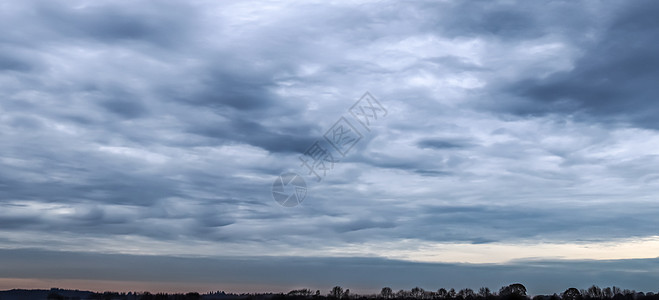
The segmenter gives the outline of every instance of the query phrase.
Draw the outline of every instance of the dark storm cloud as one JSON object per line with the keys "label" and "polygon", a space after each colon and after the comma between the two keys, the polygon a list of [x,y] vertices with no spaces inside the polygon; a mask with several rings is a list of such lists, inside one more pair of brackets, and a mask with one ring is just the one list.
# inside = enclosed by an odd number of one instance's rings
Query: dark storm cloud
{"label": "dark storm cloud", "polygon": [[[427,240],[439,242],[492,243],[509,242],[516,239],[564,239],[570,236],[579,236],[581,241],[600,241],[609,238],[622,238],[651,236],[656,233],[653,223],[655,206],[649,207],[643,206],[648,212],[639,213],[640,207],[615,207],[616,214],[607,213],[611,208],[605,206],[576,209],[565,209],[553,206],[543,207],[526,205],[510,206],[500,203],[493,203],[489,206],[462,206],[456,205],[408,207],[402,203],[398,205],[387,202],[380,209],[368,208],[372,214],[359,214],[362,220],[347,222],[338,220],[334,221],[325,221],[314,225],[321,232],[325,227],[343,233],[342,238],[349,240],[372,241],[398,239],[413,239],[421,235]],[[410,215],[416,216],[409,220],[404,219]],[[615,228],[611,228],[606,224],[616,224]],[[343,216],[351,216],[347,213]]]}
{"label": "dark storm cloud", "polygon": [[308,127],[304,128],[297,127],[289,128],[281,128],[275,131],[271,128],[262,125],[247,118],[243,119],[237,117],[233,120],[215,124],[208,124],[193,126],[189,129],[190,133],[198,134],[204,136],[223,142],[228,141],[235,141],[242,142],[265,149],[270,152],[290,152],[301,153],[309,147],[318,137],[309,131],[313,128]]}
{"label": "dark storm cloud", "polygon": [[356,220],[345,223],[332,226],[339,232],[357,231],[366,229],[377,228],[394,228],[395,226],[394,222],[379,220],[381,221],[367,220]]}
{"label": "dark storm cloud", "polygon": [[[228,62],[218,61],[215,67],[220,70],[210,69],[208,79],[204,80],[205,90],[202,94],[188,100],[198,104],[203,104],[212,107],[221,107],[225,106],[239,110],[254,110],[269,109],[276,105],[275,97],[267,90],[274,85],[272,77],[272,70],[241,70],[238,68],[228,71],[223,69],[227,67]],[[240,63],[233,63],[237,67]],[[247,61],[241,64],[246,65]]]}
{"label": "dark storm cloud", "polygon": [[417,143],[419,147],[426,148],[441,149],[445,149],[462,148],[472,146],[471,142],[462,140],[440,139],[423,139]]}
{"label": "dark storm cloud", "polygon": [[[426,231],[428,238],[440,241],[458,240],[475,243],[484,241],[493,242],[505,241],[511,236],[529,238],[553,237],[560,239],[568,235],[580,236],[582,240],[598,241],[602,236],[600,230],[608,224],[618,224],[618,227],[607,229],[609,237],[623,238],[632,236],[636,234],[640,236],[652,235],[656,232],[651,225],[654,213],[644,213],[638,212],[639,207],[627,208],[616,208],[616,214],[607,214],[608,207],[591,207],[584,209],[572,209],[566,210],[559,207],[551,207],[540,209],[536,207],[526,206],[510,207],[496,204],[490,207],[469,207],[453,206],[425,207],[419,210],[417,219],[411,224],[405,224],[403,232],[408,231],[411,235],[413,229]],[[474,230],[481,227],[481,231]]]}
{"label": "dark storm cloud", "polygon": [[[414,7],[416,13],[428,16],[421,21],[422,29],[440,33],[443,36],[454,38],[471,38],[498,39],[511,43],[538,38],[549,35],[563,35],[578,42],[586,31],[593,27],[593,20],[584,19],[583,15],[588,14],[588,3],[576,3],[568,1],[505,2],[507,1],[472,1],[468,2],[452,1],[439,3],[430,1]],[[574,28],[578,28],[584,32],[569,32]],[[592,19],[602,17],[593,15]]]}
{"label": "dark storm cloud", "polygon": [[523,5],[519,6],[515,4],[508,5],[494,4],[489,3],[484,2],[463,2],[452,8],[450,14],[444,14],[445,19],[440,21],[440,25],[449,36],[480,35],[492,35],[512,39],[526,38],[536,36],[542,34],[545,28],[539,25],[537,20],[530,15],[529,8]]}
{"label": "dark storm cloud", "polygon": [[35,67],[31,59],[18,51],[13,51],[5,47],[0,47],[0,71],[12,71],[25,72],[30,71]]}
{"label": "dark storm cloud", "polygon": [[[17,149],[32,159],[23,165],[4,168],[0,175],[3,181],[8,183],[8,187],[0,191],[4,199],[50,201],[67,203],[88,200],[140,205],[148,205],[163,197],[180,195],[176,190],[176,183],[161,177],[143,177],[133,172],[140,168],[136,166],[128,167],[125,160],[119,159],[114,160],[77,147],[76,143],[66,146],[56,144],[58,140],[37,135],[34,144],[43,143],[60,146],[53,149],[43,149],[28,143]],[[30,166],[39,166],[48,171],[33,170]],[[126,167],[118,170],[117,167]]]}
{"label": "dark storm cloud", "polygon": [[585,118],[603,122],[617,122],[630,123],[634,126],[658,129],[656,96],[659,91],[656,83],[659,78],[659,47],[654,38],[659,32],[659,22],[655,17],[659,9],[659,5],[651,1],[640,1],[626,4],[623,10],[615,17],[597,43],[590,46],[576,63],[572,70],[558,73],[543,79],[522,80],[512,85],[510,91],[522,97],[523,102],[511,107],[515,112],[521,114],[546,113],[585,114]]}
{"label": "dark storm cloud", "polygon": [[157,9],[139,5],[129,6],[101,2],[94,3],[52,2],[29,2],[8,7],[10,11],[22,13],[34,22],[29,23],[33,27],[27,29],[42,35],[50,42],[58,42],[56,36],[78,39],[82,41],[89,40],[109,43],[127,41],[145,42],[160,46],[166,46],[171,47],[183,41],[190,24],[189,18],[181,17],[182,12],[191,18],[190,14],[195,12],[189,7],[173,1],[160,1]]}
{"label": "dark storm cloud", "polygon": [[103,88],[105,89],[93,91],[100,96],[98,105],[110,112],[115,114],[122,118],[129,119],[141,117],[147,113],[147,110],[139,96],[131,94],[132,93],[116,88]]}

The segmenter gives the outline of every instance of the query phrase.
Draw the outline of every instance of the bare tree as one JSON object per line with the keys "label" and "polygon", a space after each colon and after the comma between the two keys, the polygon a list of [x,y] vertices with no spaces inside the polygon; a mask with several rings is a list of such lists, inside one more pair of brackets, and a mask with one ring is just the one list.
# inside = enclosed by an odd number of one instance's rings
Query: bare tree
{"label": "bare tree", "polygon": [[491,296],[491,292],[489,288],[487,287],[481,287],[479,290],[478,295],[482,297],[487,298]]}
{"label": "bare tree", "polygon": [[587,289],[587,294],[590,298],[597,299],[602,299],[603,296],[601,288],[595,285],[594,285]]}
{"label": "bare tree", "polygon": [[331,289],[329,296],[335,299],[341,299],[343,295],[343,288],[339,286],[336,286]]}
{"label": "bare tree", "polygon": [[603,297],[607,298],[608,299],[612,298],[614,295],[612,290],[611,287],[607,287],[602,291],[603,293]]}
{"label": "bare tree", "polygon": [[458,296],[462,298],[463,299],[474,298],[475,294],[473,290],[468,288],[464,288],[466,289],[462,289],[458,292]]}
{"label": "bare tree", "polygon": [[389,287],[385,287],[381,289],[380,296],[385,299],[389,299],[393,298],[393,292],[391,288]]}
{"label": "bare tree", "polygon": [[293,290],[287,293],[289,294],[286,295],[292,296],[296,296],[309,297],[313,295],[313,293],[311,290],[307,289],[302,289],[298,290]]}
{"label": "bare tree", "polygon": [[411,297],[415,299],[423,299],[424,294],[425,290],[417,286],[411,290]]}

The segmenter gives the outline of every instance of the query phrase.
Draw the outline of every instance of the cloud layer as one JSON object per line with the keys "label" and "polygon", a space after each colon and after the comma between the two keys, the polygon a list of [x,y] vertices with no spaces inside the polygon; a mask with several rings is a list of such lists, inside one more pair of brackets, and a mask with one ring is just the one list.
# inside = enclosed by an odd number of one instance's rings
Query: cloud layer
{"label": "cloud layer", "polygon": [[[489,2],[425,1],[404,4],[392,1],[303,2],[252,1],[163,1],[156,3],[124,1],[25,1],[0,4],[0,8],[0,96],[0,247],[63,249],[75,251],[181,255],[300,255],[335,256],[370,255],[418,260],[425,247],[444,244],[503,245],[626,242],[658,237],[659,139],[656,112],[658,70],[655,16],[659,5],[650,1],[603,3],[592,1]],[[319,183],[307,175],[307,199],[296,208],[281,208],[271,197],[271,184],[285,170],[306,174],[298,157],[344,116],[350,120],[349,108],[368,90],[389,112],[367,131],[355,122],[364,137]],[[516,258],[535,257],[535,253],[520,253]],[[369,250],[380,243],[394,246]],[[570,251],[555,255],[570,259]]]}
{"label": "cloud layer", "polygon": [[[173,286],[195,285],[206,290],[223,290],[229,292],[286,292],[298,288],[318,289],[325,295],[335,284],[359,293],[378,293],[383,286],[390,286],[393,290],[408,289],[419,286],[429,291],[436,291],[440,288],[466,288],[477,289],[483,286],[496,290],[513,282],[524,282],[530,295],[559,293],[570,287],[586,288],[594,284],[604,287],[610,285],[612,281],[624,287],[633,287],[643,291],[656,291],[657,272],[659,267],[658,259],[614,260],[602,261],[574,260],[570,261],[538,260],[514,262],[506,265],[482,264],[418,263],[377,258],[354,257],[350,258],[242,257],[191,258],[110,254],[86,254],[25,249],[19,251],[13,250],[0,250],[0,262],[3,266],[0,277],[13,276],[20,284],[27,285],[30,281],[20,279],[33,278],[65,281],[69,288],[82,288],[99,283],[130,282],[150,286],[160,283],[169,283]],[[185,292],[189,290],[169,287],[171,291]]]}

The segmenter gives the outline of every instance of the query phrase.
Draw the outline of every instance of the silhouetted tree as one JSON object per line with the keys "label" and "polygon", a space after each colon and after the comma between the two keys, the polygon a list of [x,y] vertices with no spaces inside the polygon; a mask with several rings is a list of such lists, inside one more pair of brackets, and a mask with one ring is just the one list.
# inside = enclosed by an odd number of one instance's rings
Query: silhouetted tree
{"label": "silhouetted tree", "polygon": [[393,292],[391,288],[389,287],[385,287],[381,289],[380,296],[385,299],[389,299],[393,298]]}
{"label": "silhouetted tree", "polygon": [[421,288],[417,286],[410,291],[410,296],[415,299],[423,299],[425,291]]}
{"label": "silhouetted tree", "polygon": [[602,290],[603,297],[604,297],[608,299],[612,298],[614,295],[612,290],[611,287],[607,287]]}
{"label": "silhouetted tree", "polygon": [[310,289],[300,289],[298,290],[293,290],[287,293],[288,296],[299,297],[310,297],[314,294],[313,293]]}
{"label": "silhouetted tree", "polygon": [[188,300],[197,300],[201,299],[201,295],[199,293],[195,292],[190,292],[186,294],[185,295],[185,299]]}
{"label": "silhouetted tree", "polygon": [[519,283],[515,283],[510,285],[502,287],[499,291],[499,295],[502,299],[506,299],[517,300],[526,299],[526,297],[527,291],[525,286]]}
{"label": "silhouetted tree", "polygon": [[448,292],[448,297],[452,299],[454,299],[456,296],[456,292],[454,288],[451,288]]}
{"label": "silhouetted tree", "polygon": [[446,299],[448,296],[448,291],[444,288],[440,288],[437,292],[437,296],[441,299]]}
{"label": "silhouetted tree", "polygon": [[343,288],[339,286],[334,286],[330,292],[329,297],[331,297],[335,299],[339,299],[342,298],[343,294]]}
{"label": "silhouetted tree", "polygon": [[510,285],[502,287],[499,292],[500,297],[501,296],[508,296],[513,295],[522,296],[526,296],[527,291],[525,286],[519,283],[515,283]]}
{"label": "silhouetted tree", "polygon": [[472,289],[466,288],[465,289],[461,289],[458,293],[458,296],[463,299],[473,299],[475,295],[474,291]]}
{"label": "silhouetted tree", "polygon": [[482,287],[479,289],[478,296],[485,298],[487,298],[491,296],[491,292],[489,288],[487,287]]}
{"label": "silhouetted tree", "polygon": [[588,296],[593,299],[602,299],[603,296],[601,288],[595,285],[594,285],[589,288],[588,287],[587,294]]}
{"label": "silhouetted tree", "polygon": [[567,290],[562,293],[562,299],[565,300],[579,300],[583,297],[580,296],[582,296],[579,290],[575,288],[568,288]]}

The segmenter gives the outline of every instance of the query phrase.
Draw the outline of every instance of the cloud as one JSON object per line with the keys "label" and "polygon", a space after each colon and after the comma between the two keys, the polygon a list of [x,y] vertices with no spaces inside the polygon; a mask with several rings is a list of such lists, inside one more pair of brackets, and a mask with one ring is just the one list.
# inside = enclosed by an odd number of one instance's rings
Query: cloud
{"label": "cloud", "polygon": [[658,75],[657,71],[656,44],[651,42],[651,36],[655,35],[656,22],[653,16],[659,6],[653,3],[644,2],[627,5],[614,19],[597,41],[584,50],[583,56],[576,61],[573,69],[554,74],[546,78],[521,80],[511,85],[510,92],[523,98],[522,102],[512,107],[513,111],[520,114],[545,113],[556,113],[582,115],[592,121],[605,122],[620,122],[645,128],[657,129],[654,107],[654,96],[657,92],[655,82]]}
{"label": "cloud", "polygon": [[457,140],[434,139],[433,139],[425,139],[418,142],[419,147],[425,148],[442,149],[461,148],[470,146],[469,143],[470,142]]}

